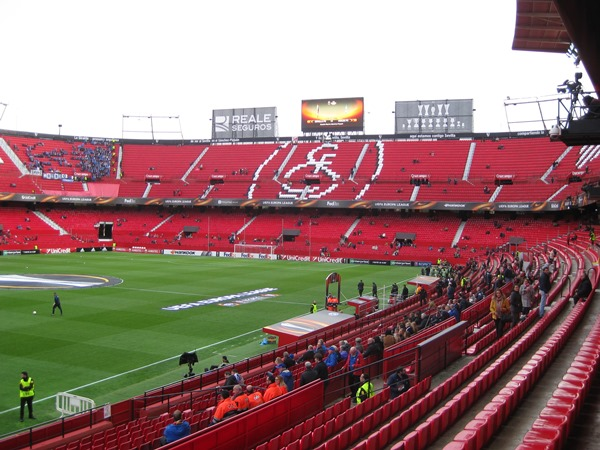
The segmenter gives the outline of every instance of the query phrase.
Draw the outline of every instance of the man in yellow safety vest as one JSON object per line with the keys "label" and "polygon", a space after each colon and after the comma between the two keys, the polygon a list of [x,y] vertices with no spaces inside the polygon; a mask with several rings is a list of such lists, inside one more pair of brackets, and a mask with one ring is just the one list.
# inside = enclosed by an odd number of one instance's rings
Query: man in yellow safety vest
{"label": "man in yellow safety vest", "polygon": [[20,407],[20,421],[23,422],[24,418],[24,409],[26,403],[28,405],[29,419],[36,419],[33,415],[33,410],[34,386],[34,382],[32,378],[28,374],[25,370],[21,374],[21,379],[19,383]]}

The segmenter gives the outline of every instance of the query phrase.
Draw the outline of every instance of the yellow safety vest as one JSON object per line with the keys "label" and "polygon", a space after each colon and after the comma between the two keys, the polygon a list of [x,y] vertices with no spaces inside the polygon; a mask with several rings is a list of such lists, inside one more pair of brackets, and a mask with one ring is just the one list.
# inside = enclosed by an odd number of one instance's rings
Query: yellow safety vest
{"label": "yellow safety vest", "polygon": [[365,396],[366,396],[365,400],[369,398],[374,396],[374,391],[373,384],[370,382],[364,382],[357,391],[356,396],[356,402],[360,404],[363,400],[360,395]]}
{"label": "yellow safety vest", "polygon": [[20,396],[21,397],[32,397],[34,396],[34,392],[33,385],[34,385],[33,380],[30,376],[27,380],[20,379],[20,385],[24,388],[32,387],[31,388],[30,390],[19,390]]}

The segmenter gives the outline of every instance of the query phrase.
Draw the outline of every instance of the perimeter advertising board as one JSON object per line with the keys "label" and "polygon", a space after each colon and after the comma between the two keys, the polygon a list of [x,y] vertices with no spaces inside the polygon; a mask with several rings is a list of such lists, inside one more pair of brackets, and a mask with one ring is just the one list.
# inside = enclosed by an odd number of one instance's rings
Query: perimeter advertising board
{"label": "perimeter advertising board", "polygon": [[331,99],[302,100],[302,123],[301,128],[302,132],[359,131],[363,132],[364,126],[364,98],[329,98]]}
{"label": "perimeter advertising board", "polygon": [[473,133],[473,99],[455,99],[453,100],[402,101],[395,102],[395,134],[413,134],[417,135],[421,134],[444,133]]}
{"label": "perimeter advertising board", "polygon": [[264,138],[271,138],[275,137],[277,116],[276,107],[262,107],[258,108],[247,108],[229,109],[213,110],[212,123],[212,139],[218,139]]}

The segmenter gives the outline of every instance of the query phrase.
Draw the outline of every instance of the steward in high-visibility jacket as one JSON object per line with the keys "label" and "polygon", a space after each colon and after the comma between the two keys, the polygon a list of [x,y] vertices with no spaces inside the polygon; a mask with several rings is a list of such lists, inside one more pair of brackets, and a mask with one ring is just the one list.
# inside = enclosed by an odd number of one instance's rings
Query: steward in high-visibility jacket
{"label": "steward in high-visibility jacket", "polygon": [[27,372],[21,372],[21,379],[19,383],[20,409],[20,421],[23,421],[24,415],[24,408],[27,403],[27,407],[28,405],[29,418],[34,419],[32,406],[33,402],[34,394],[34,383],[33,379],[29,376]]}
{"label": "steward in high-visibility jacket", "polygon": [[363,384],[359,387],[356,393],[356,403],[360,403],[375,395],[374,390],[373,384],[370,382],[370,378],[368,374],[364,373],[360,376],[360,380]]}

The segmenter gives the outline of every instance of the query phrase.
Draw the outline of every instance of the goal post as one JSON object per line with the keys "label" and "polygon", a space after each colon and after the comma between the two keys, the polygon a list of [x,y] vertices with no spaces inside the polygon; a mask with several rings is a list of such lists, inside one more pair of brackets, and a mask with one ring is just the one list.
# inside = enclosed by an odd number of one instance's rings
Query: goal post
{"label": "goal post", "polygon": [[272,245],[256,244],[234,244],[234,253],[249,253],[266,254],[273,255],[277,246]]}

